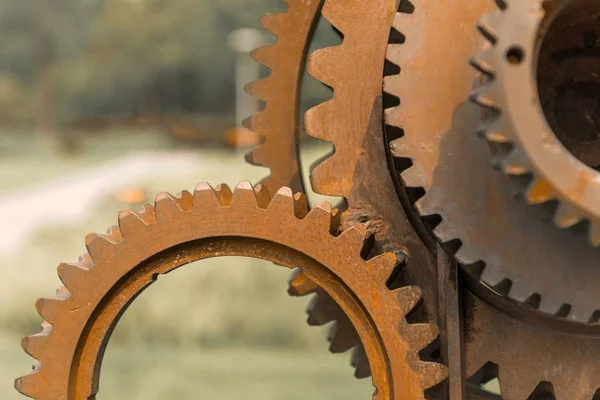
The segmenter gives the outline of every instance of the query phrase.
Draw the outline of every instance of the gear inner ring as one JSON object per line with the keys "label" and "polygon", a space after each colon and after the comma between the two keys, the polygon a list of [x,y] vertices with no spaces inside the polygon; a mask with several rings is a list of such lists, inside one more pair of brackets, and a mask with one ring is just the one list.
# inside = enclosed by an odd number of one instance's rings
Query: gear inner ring
{"label": "gear inner ring", "polygon": [[537,86],[541,105],[549,125],[558,139],[569,152],[586,165],[597,170],[600,166],[600,47],[598,22],[600,15],[600,5],[594,1],[547,2],[545,17],[541,24],[536,68]]}
{"label": "gear inner ring", "polygon": [[[372,370],[389,372],[385,351],[371,319],[361,306],[358,300],[339,278],[318,262],[302,253],[279,244],[259,239],[240,237],[225,237],[199,240],[169,249],[143,262],[120,280],[102,300],[86,326],[77,347],[71,372],[71,379],[73,383],[69,399],[87,399],[90,393],[98,392],[102,356],[112,333],[120,318],[137,297],[161,275],[166,274],[189,263],[216,256],[242,256],[267,260],[291,268],[302,266],[303,273],[326,291],[340,306],[355,326],[360,326],[359,334],[368,354]],[[378,380],[383,377],[379,374],[374,380]],[[385,392],[384,385],[378,385]]]}

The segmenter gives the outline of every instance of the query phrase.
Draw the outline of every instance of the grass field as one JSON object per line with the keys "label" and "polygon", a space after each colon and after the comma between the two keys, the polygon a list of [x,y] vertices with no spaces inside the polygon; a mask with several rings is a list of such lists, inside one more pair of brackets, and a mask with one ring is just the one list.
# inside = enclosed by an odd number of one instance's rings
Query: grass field
{"label": "grass field", "polygon": [[[306,325],[304,309],[309,299],[290,298],[286,293],[289,270],[266,262],[239,258],[222,258],[195,263],[161,278],[139,298],[127,312],[117,328],[106,354],[98,399],[197,399],[201,394],[226,399],[328,399],[335,398],[360,399],[369,398],[373,390],[369,380],[354,380],[348,354],[332,356],[328,353],[325,332],[327,328],[311,328]],[[84,251],[83,238],[90,231],[102,232],[116,221],[117,210],[125,205],[108,196],[96,204],[84,219],[48,226],[35,233],[24,247],[9,255],[0,255],[0,396],[4,400],[24,398],[11,388],[14,378],[28,372],[32,361],[19,347],[20,336],[38,332],[41,320],[33,306],[36,297],[52,295],[59,284],[55,267],[62,261],[73,261]],[[107,143],[88,143],[88,151],[75,159],[64,159],[47,152],[28,150],[21,153],[11,153],[0,160],[0,195],[71,173],[74,168],[86,168],[101,165],[133,148],[144,151],[160,148],[160,140],[153,136],[148,139],[123,140],[115,138]],[[166,180],[148,179],[138,184],[147,192],[192,190],[197,181],[226,182],[232,185],[243,179],[257,180],[265,171],[245,165],[240,152],[200,150],[196,154],[205,161],[203,170],[186,172]],[[311,148],[307,152],[316,159],[323,148]]]}

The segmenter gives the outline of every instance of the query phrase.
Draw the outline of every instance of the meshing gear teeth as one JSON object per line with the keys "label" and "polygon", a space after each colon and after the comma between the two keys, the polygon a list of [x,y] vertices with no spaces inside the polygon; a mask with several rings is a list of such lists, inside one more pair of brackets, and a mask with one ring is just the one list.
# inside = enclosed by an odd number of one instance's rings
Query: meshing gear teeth
{"label": "meshing gear teeth", "polygon": [[265,102],[264,109],[254,114],[244,121],[245,126],[261,135],[263,142],[248,153],[245,159],[252,164],[268,167],[271,174],[261,182],[271,187],[289,186],[296,191],[302,191],[302,182],[298,150],[298,118],[301,83],[306,54],[318,17],[322,0],[284,0],[289,5],[286,12],[268,15],[260,19],[265,29],[277,36],[277,43],[262,47],[252,52],[252,58],[271,70],[269,76],[251,83],[246,88],[247,93]]}
{"label": "meshing gear teeth", "polygon": [[334,236],[336,220],[329,205],[323,204],[309,212],[304,195],[293,195],[291,189],[283,188],[271,199],[265,187],[254,188],[244,181],[233,192],[225,184],[214,189],[207,184],[199,184],[194,193],[183,192],[177,198],[164,192],[158,195],[154,206],[146,206],[141,214],[126,210],[119,213],[119,226],[111,228],[106,235],[92,234],[86,237],[87,253],[79,264],[60,264],[59,276],[65,285],[57,298],[37,300],[36,306],[44,321],[42,333],[23,339],[23,347],[37,362],[32,374],[16,379],[16,389],[29,397],[42,400],[92,399],[98,391],[98,381],[103,351],[120,316],[140,292],[162,275],[188,263],[209,257],[230,255],[262,258],[290,268],[301,267],[304,275],[324,289],[339,305],[357,330],[369,360],[375,388],[374,399],[424,399],[424,390],[438,383],[446,377],[443,365],[421,361],[417,353],[438,336],[436,325],[427,324],[408,324],[405,318],[421,299],[420,290],[413,286],[390,290],[386,283],[396,266],[397,258],[390,252],[365,260],[362,256],[365,244],[365,229],[358,225]]}

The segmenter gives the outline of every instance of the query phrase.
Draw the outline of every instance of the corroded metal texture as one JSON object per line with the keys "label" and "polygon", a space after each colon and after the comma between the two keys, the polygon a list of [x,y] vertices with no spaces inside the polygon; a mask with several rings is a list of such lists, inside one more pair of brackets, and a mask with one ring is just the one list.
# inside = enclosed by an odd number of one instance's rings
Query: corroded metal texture
{"label": "corroded metal texture", "polygon": [[[407,37],[404,43],[390,47],[387,59],[400,66],[401,73],[386,79],[385,90],[400,99],[400,105],[386,111],[386,123],[402,128],[405,135],[391,142],[392,152],[396,157],[412,159],[412,166],[401,171],[401,177],[406,186],[424,188],[424,195],[414,205],[422,217],[439,222],[432,231],[442,243],[450,244],[456,258],[467,266],[467,271],[495,291],[529,307],[550,315],[579,323],[589,323],[600,306],[600,297],[597,289],[600,273],[597,263],[600,253],[571,232],[554,228],[545,206],[530,207],[512,193],[510,183],[504,175],[491,167],[488,144],[474,135],[481,124],[481,109],[467,100],[479,79],[478,71],[468,67],[468,59],[487,46],[485,39],[475,31],[479,19],[497,7],[493,1],[480,0],[437,4],[425,1],[416,4],[413,13],[399,15],[394,26]],[[522,101],[528,97],[522,94],[522,85],[514,85]],[[497,133],[493,128],[489,135]]]}
{"label": "corroded metal texture", "polygon": [[343,34],[344,39],[341,45],[318,50],[309,56],[308,69],[310,74],[333,89],[334,94],[332,99],[307,111],[305,118],[306,132],[313,137],[329,141],[335,146],[335,153],[316,164],[311,173],[311,182],[316,193],[344,197],[349,205],[342,218],[342,226],[348,227],[363,221],[373,236],[379,250],[400,249],[407,261],[402,273],[403,279],[422,288],[427,316],[436,318],[435,261],[428,249],[413,228],[397,196],[389,171],[382,129],[382,99],[381,84],[388,38],[393,18],[397,10],[396,0],[359,1],[327,0],[323,8],[323,16]]}
{"label": "corroded metal texture", "polygon": [[[499,379],[501,392],[503,400],[544,399],[559,399],[596,400],[600,393],[600,338],[563,334],[534,323],[515,319],[483,302],[472,294],[465,295],[466,313],[465,319],[469,327],[464,337],[466,374],[474,377],[481,370],[493,364],[495,377]],[[529,396],[537,390],[537,395]]]}
{"label": "corroded metal texture", "polygon": [[397,255],[388,252],[365,261],[366,230],[358,224],[334,237],[338,230],[330,205],[323,204],[309,212],[304,195],[293,195],[289,188],[280,189],[272,199],[265,188],[254,188],[248,183],[241,183],[233,193],[225,185],[215,189],[201,183],[194,193],[184,192],[177,198],[163,192],[158,195],[154,206],[147,206],[140,215],[124,209],[119,216],[119,225],[110,229],[106,235],[90,234],[86,239],[87,252],[77,264],[60,264],[58,273],[65,286],[59,289],[57,298],[37,300],[36,307],[45,320],[43,332],[23,339],[24,350],[37,360],[33,373],[16,380],[16,387],[24,394],[40,400],[90,399],[97,394],[102,355],[119,318],[140,292],[150,285],[156,278],[188,263],[210,257],[234,255],[265,259],[290,268],[301,267],[304,275],[324,289],[336,302],[356,328],[370,363],[375,389],[374,399],[424,399],[424,390],[444,379],[445,369],[439,364],[421,361],[418,352],[432,342],[438,334],[436,325],[423,323],[409,324],[405,318],[421,299],[420,290],[412,285],[390,290],[387,283],[397,264]]}
{"label": "corroded metal texture", "polygon": [[264,109],[249,117],[244,123],[247,128],[260,134],[263,142],[251,151],[246,158],[252,164],[264,166],[270,168],[270,175],[261,182],[273,188],[288,186],[297,191],[303,191],[298,150],[298,119],[301,81],[304,70],[305,58],[313,31],[317,21],[322,0],[286,0],[288,11],[264,16],[260,21],[266,29],[278,37],[275,44],[259,48],[250,54],[257,61],[271,70],[269,76],[254,82],[247,86],[247,92],[265,102]]}
{"label": "corroded metal texture", "polygon": [[510,176],[534,175],[524,189],[526,201],[536,205],[557,199],[560,203],[554,214],[554,223],[561,228],[571,227],[586,219],[589,223],[588,237],[591,245],[600,246],[600,174],[596,169],[600,164],[593,145],[598,139],[600,110],[597,105],[600,65],[597,55],[597,17],[600,7],[596,1],[522,1],[508,0],[502,9],[486,15],[480,22],[480,28],[488,40],[487,48],[475,57],[474,65],[488,76],[487,82],[475,91],[473,98],[477,103],[491,110],[481,132],[493,145],[505,147],[495,152],[501,169]]}

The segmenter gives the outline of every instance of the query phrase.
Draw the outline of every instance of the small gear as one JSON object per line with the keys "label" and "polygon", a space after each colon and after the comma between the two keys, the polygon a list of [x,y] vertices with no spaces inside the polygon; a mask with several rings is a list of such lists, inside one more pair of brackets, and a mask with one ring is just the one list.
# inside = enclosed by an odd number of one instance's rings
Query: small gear
{"label": "small gear", "polygon": [[119,226],[111,228],[106,235],[91,234],[86,237],[87,252],[77,264],[60,264],[58,274],[65,286],[59,289],[57,298],[37,300],[36,306],[44,321],[42,333],[24,338],[22,345],[26,352],[37,360],[32,374],[17,379],[15,386],[22,394],[40,400],[90,399],[98,392],[99,376],[104,350],[120,316],[140,293],[160,276],[191,262],[210,257],[233,255],[265,259],[291,268],[301,267],[306,276],[325,290],[341,307],[357,330],[369,360],[375,388],[374,399],[424,399],[424,390],[440,382],[446,375],[445,367],[437,363],[420,361],[418,352],[432,342],[438,334],[436,325],[423,323],[409,324],[405,318],[421,298],[420,290],[413,286],[389,289],[387,283],[396,266],[396,255],[388,252],[365,261],[365,229],[358,225],[333,236],[338,228],[330,206],[324,203],[309,212],[304,195],[293,196],[289,188],[280,189],[272,199],[264,187],[253,188],[249,183],[241,183],[233,193],[226,185],[215,188],[200,183],[193,195],[186,191],[176,198],[164,192],[158,195],[154,206],[146,206],[139,215],[126,209],[119,214]]}
{"label": "small gear", "polygon": [[508,176],[531,177],[523,190],[528,204],[539,204],[557,200],[559,204],[554,214],[554,224],[560,228],[571,227],[583,221],[589,222],[588,239],[593,246],[600,246],[600,173],[596,170],[600,165],[598,152],[600,125],[600,78],[597,73],[600,66],[598,40],[597,16],[600,10],[597,2],[583,1],[576,2],[532,0],[525,1],[505,0],[500,9],[487,15],[480,21],[479,28],[488,43],[486,49],[473,58],[473,65],[487,76],[487,81],[472,94],[473,101],[490,111],[480,132],[493,146],[497,164]]}
{"label": "small gear", "polygon": [[[403,35],[404,41],[389,46],[388,60],[399,67],[399,74],[386,77],[384,91],[399,99],[399,104],[386,110],[386,123],[402,132],[390,145],[392,154],[400,161],[400,176],[405,186],[416,193],[414,207],[438,240],[461,263],[472,278],[482,284],[480,289],[489,293],[488,298],[504,310],[511,310],[515,302],[525,311],[579,325],[585,330],[585,326],[595,322],[600,308],[597,286],[600,273],[597,263],[600,252],[569,231],[555,229],[544,205],[528,206],[509,191],[510,183],[505,175],[491,167],[487,143],[474,134],[481,122],[481,108],[468,101],[474,86],[481,78],[480,73],[468,65],[468,60],[491,43],[475,30],[479,19],[498,8],[493,1],[465,1],[454,3],[418,2],[411,13],[398,14],[394,26]],[[444,64],[435,68],[442,59]],[[521,5],[532,3],[524,0]]]}

